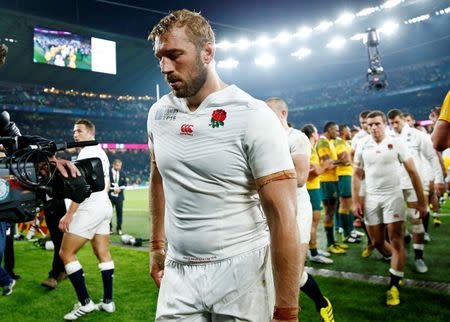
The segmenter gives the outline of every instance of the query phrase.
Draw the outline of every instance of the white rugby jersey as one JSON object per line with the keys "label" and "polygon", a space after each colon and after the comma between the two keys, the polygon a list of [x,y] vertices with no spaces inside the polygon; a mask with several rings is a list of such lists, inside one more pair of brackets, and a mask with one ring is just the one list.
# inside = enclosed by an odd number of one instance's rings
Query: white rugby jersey
{"label": "white rugby jersey", "polygon": [[157,166],[162,177],[165,197],[165,227],[168,244],[167,256],[175,261],[185,263],[202,263],[221,260],[266,246],[269,241],[266,219],[262,211],[255,185],[255,179],[286,170],[294,169],[284,129],[273,111],[263,102],[255,99],[235,86],[231,85],[224,89],[210,94],[193,113],[189,110],[184,99],[178,98],[171,93],[163,97],[150,108],[148,119],[149,148],[153,149]]}
{"label": "white rugby jersey", "polygon": [[91,146],[83,147],[77,157],[77,160],[92,158],[100,158],[102,165],[105,181],[105,189],[102,191],[92,193],[89,198],[85,199],[80,205],[79,208],[88,207],[86,206],[91,206],[95,203],[102,201],[109,200],[107,192],[110,184],[109,173],[109,169],[110,165],[109,160],[106,154],[99,144],[95,146]]}
{"label": "white rugby jersey", "polygon": [[[302,132],[296,129],[292,128],[288,128],[287,130],[289,148],[291,156],[298,155],[306,155],[309,161],[310,160],[312,147],[310,141],[306,135]],[[305,183],[302,187],[298,187],[297,190],[298,202],[310,202],[310,198]]]}
{"label": "white rugby jersey", "polygon": [[370,134],[363,130],[361,130],[352,138],[351,143],[351,147],[352,151],[356,151],[357,148],[359,143],[362,142],[363,142],[369,138],[370,138]]}
{"label": "white rugby jersey", "polygon": [[[415,166],[420,177],[422,183],[428,185],[429,177],[427,174],[427,166],[430,166],[433,172],[434,181],[437,183],[443,183],[443,174],[437,154],[432,145],[431,138],[429,135],[417,129],[413,128],[406,124],[405,124],[400,133],[392,132],[394,136],[399,136],[406,144],[413,158]],[[413,187],[409,176],[406,170],[402,167],[401,175],[402,173],[401,183],[402,189],[412,189]]]}
{"label": "white rugby jersey", "polygon": [[359,162],[360,166],[364,170],[365,176],[366,192],[376,194],[386,194],[401,190],[400,183],[400,175],[401,163],[411,158],[408,148],[402,140],[387,136],[380,143],[376,143],[371,137],[357,147],[354,158],[356,162]]}

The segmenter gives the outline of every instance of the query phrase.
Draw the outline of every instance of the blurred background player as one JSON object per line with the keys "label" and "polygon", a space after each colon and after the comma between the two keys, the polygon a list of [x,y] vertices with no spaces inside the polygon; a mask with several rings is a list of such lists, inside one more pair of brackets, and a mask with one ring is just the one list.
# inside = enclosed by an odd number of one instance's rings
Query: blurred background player
{"label": "blurred background player", "polygon": [[[65,266],[65,269],[77,295],[79,301],[70,312],[64,316],[64,320],[75,320],[84,315],[99,309],[111,313],[115,311],[115,305],[113,301],[113,284],[114,264],[109,249],[109,225],[112,214],[112,207],[107,192],[110,184],[109,175],[109,161],[107,155],[99,145],[83,147],[78,155],[77,160],[95,157],[101,159],[105,181],[105,190],[93,193],[80,204],[71,201],[65,214],[59,222],[59,229],[64,232],[61,248],[60,256]],[[83,269],[75,254],[90,240],[94,252],[99,262],[98,266],[101,272],[103,284],[103,298],[98,305],[94,304],[89,295],[86,286]],[[73,130],[73,137],[76,142],[95,140],[95,126],[90,120],[80,119],[75,122]]]}
{"label": "blurred background player", "polygon": [[343,230],[343,242],[348,243],[360,243],[359,235],[354,231],[353,220],[353,216],[351,212],[351,205],[352,201],[351,196],[351,178],[352,172],[351,159],[350,128],[344,124],[339,126],[339,136],[334,141],[334,145],[339,163],[336,168],[336,173],[338,177],[338,190],[339,200],[338,215],[341,226]]}
{"label": "blurred background player", "polygon": [[[405,120],[401,111],[397,109],[393,109],[388,112],[387,116],[394,133],[404,141],[409,150],[422,184],[424,194],[422,197],[427,205],[429,186],[429,180],[425,170],[428,163],[434,171],[434,182],[439,186],[438,191],[443,187],[443,176],[441,166],[435,150],[433,148],[430,137],[422,131],[409,127]],[[417,272],[424,273],[428,271],[428,267],[426,265],[423,257],[424,249],[424,242],[425,230],[422,219],[417,209],[421,197],[416,195],[410,178],[407,172],[402,169],[401,176],[401,183],[405,200],[407,204],[407,218],[411,221],[412,227],[413,245],[415,256],[415,268]]]}
{"label": "blurred background player", "polygon": [[320,163],[316,148],[316,145],[319,137],[317,130],[313,124],[307,124],[302,128],[302,132],[309,138],[312,147],[311,151],[310,166],[307,184],[307,188],[313,211],[313,217],[311,229],[311,237],[309,246],[310,250],[310,261],[326,264],[333,264],[333,260],[329,258],[330,253],[318,250],[317,242],[317,228],[319,224],[322,207],[321,205],[322,197],[321,199],[320,180],[320,174],[324,173],[332,164],[332,160],[324,161],[322,165],[327,167],[322,167]]}
{"label": "blurred background player", "polygon": [[[399,283],[404,275],[404,267],[406,260],[406,254],[404,244],[404,201],[400,183],[400,165],[398,161],[402,162],[410,177],[419,200],[418,209],[422,216],[425,212],[425,206],[420,178],[414,166],[414,162],[406,145],[399,139],[386,136],[386,118],[383,112],[373,111],[367,116],[367,124],[371,135],[370,139],[359,145],[355,153],[353,169],[352,184],[353,209],[356,215],[363,216],[368,231],[377,248],[383,253],[392,253],[390,273],[391,277],[387,294],[386,305],[393,306],[400,304]],[[363,176],[365,176],[366,193],[363,207],[358,194]],[[390,245],[385,240],[386,227]]]}
{"label": "blurred background player", "polygon": [[[334,145],[334,141],[338,135],[338,125],[334,122],[327,122],[324,127],[324,132],[323,137],[318,140],[316,149],[320,160],[321,167],[329,169],[320,175],[321,195],[325,210],[325,215],[324,224],[327,240],[327,251],[334,254],[342,254],[346,253],[347,245],[335,242],[334,233],[334,225],[333,221],[338,199],[338,178],[336,174],[336,167],[339,163]],[[332,160],[332,165],[328,166],[329,162],[328,160]]]}
{"label": "blurred background player", "polygon": [[311,154],[311,145],[309,140],[305,134],[300,131],[289,126],[287,122],[288,114],[288,105],[283,99],[276,97],[272,97],[266,100],[266,104],[275,112],[287,134],[290,152],[294,164],[297,177],[297,222],[299,230],[300,240],[300,250],[302,266],[301,270],[300,289],[314,301],[316,308],[320,315],[323,321],[334,321],[333,309],[329,300],[323,296],[316,282],[313,277],[305,272],[304,265],[311,235],[312,207],[306,185],[309,172],[309,165]]}
{"label": "blurred background player", "polygon": [[[109,197],[111,201],[113,207],[116,211],[116,234],[122,235],[123,212],[124,192],[127,185],[126,176],[122,169],[122,161],[118,159],[115,159],[112,167],[110,170],[111,187],[109,193]],[[112,222],[110,225],[111,233],[112,231]]]}

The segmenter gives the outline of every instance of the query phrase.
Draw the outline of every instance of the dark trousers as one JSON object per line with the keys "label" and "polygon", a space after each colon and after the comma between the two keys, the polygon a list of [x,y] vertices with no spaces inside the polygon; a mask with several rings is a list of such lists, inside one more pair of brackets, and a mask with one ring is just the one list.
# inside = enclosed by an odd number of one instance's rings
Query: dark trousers
{"label": "dark trousers", "polygon": [[54,252],[53,256],[52,269],[49,273],[49,277],[58,278],[59,274],[65,272],[65,268],[63,263],[59,255],[59,253],[63,237],[63,232],[60,231],[58,227],[60,219],[64,216],[66,212],[66,208],[64,200],[59,200],[53,199],[45,203],[44,208],[45,215],[47,226],[50,232],[50,236],[52,241],[54,245]]}
{"label": "dark trousers", "polygon": [[[110,198],[112,205],[116,210],[116,219],[117,217],[116,228],[117,230],[122,229],[123,208],[123,198],[118,197],[114,197],[110,196]],[[113,227],[110,224],[111,228]]]}
{"label": "dark trousers", "polygon": [[4,257],[4,268],[10,275],[14,273],[15,260],[14,249],[14,240],[15,228],[15,224],[12,224],[10,228],[10,234],[6,236],[5,244]]}

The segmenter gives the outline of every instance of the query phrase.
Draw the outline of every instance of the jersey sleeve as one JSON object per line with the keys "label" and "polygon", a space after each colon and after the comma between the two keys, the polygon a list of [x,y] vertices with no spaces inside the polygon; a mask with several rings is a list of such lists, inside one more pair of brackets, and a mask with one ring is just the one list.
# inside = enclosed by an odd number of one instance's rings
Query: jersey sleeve
{"label": "jersey sleeve", "polygon": [[450,91],[449,91],[446,96],[442,105],[441,111],[440,113],[439,120],[443,120],[449,122],[450,124]]}
{"label": "jersey sleeve", "polygon": [[355,152],[354,158],[354,162],[361,168],[363,168],[363,164],[362,151],[363,150],[361,145],[358,145]]}
{"label": "jersey sleeve", "polygon": [[298,131],[295,136],[295,140],[294,141],[292,145],[291,143],[291,155],[306,155],[309,159],[311,155],[311,144],[307,136],[301,132],[299,131]]}
{"label": "jersey sleeve", "polygon": [[397,147],[398,157],[399,155],[399,161],[403,163],[405,161],[411,158],[412,158],[412,156],[406,144],[401,140],[398,139],[394,141],[394,143]]}
{"label": "jersey sleeve", "polygon": [[324,139],[319,139],[316,149],[319,157],[320,158],[325,157],[323,156],[327,155],[331,157],[331,151],[330,146],[328,141]]}
{"label": "jersey sleeve", "polygon": [[148,145],[151,152],[153,149],[153,134],[152,132],[154,119],[155,117],[156,104],[157,103],[153,104],[149,111],[148,115],[147,124],[148,141]]}
{"label": "jersey sleeve", "polygon": [[263,106],[253,111],[251,115],[244,140],[244,148],[246,152],[248,162],[254,178],[256,179],[283,171],[295,169],[291,157],[286,133],[276,115],[267,106]]}

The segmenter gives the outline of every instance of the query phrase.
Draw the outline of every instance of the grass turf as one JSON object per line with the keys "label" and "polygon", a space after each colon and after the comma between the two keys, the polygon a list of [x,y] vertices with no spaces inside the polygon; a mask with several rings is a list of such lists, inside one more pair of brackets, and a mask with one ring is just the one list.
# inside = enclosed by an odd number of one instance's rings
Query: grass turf
{"label": "grass turf", "polygon": [[[447,321],[450,314],[450,294],[420,289],[402,288],[401,293],[401,306],[394,308],[388,308],[384,305],[386,286],[333,278],[315,277],[324,294],[332,301],[337,321]],[[15,242],[16,256],[16,272],[22,276],[15,286],[13,294],[7,297],[0,297],[0,315],[3,321],[61,321],[63,316],[69,311],[77,300],[73,288],[68,280],[61,282],[56,290],[50,291],[40,285],[41,281],[46,278],[51,265],[52,252],[35,247],[31,242]],[[137,249],[112,246],[111,250],[116,268],[114,286],[114,293],[117,309],[116,313],[95,312],[82,318],[81,321],[154,321],[156,305],[157,290],[148,274],[148,252]],[[410,273],[407,269],[406,278],[447,281],[449,251],[446,247],[446,237],[450,232],[450,217],[443,217],[443,225],[438,228],[430,227],[432,242],[426,246],[426,258],[431,272],[423,275]],[[144,238],[148,236],[147,190],[127,191],[125,207],[123,229],[125,233]],[[335,264],[325,268],[375,274],[386,275],[387,265],[383,262],[374,258],[363,260],[360,256],[360,246],[351,246],[349,254],[340,257],[334,256]],[[88,289],[92,298],[97,302],[102,296],[102,283],[96,259],[88,245],[79,252],[79,259],[84,267]],[[311,300],[302,294],[301,298],[302,310],[301,321],[317,321],[318,317]],[[120,236],[112,235],[112,241],[118,242]],[[448,203],[445,212],[449,213],[450,209]]]}

